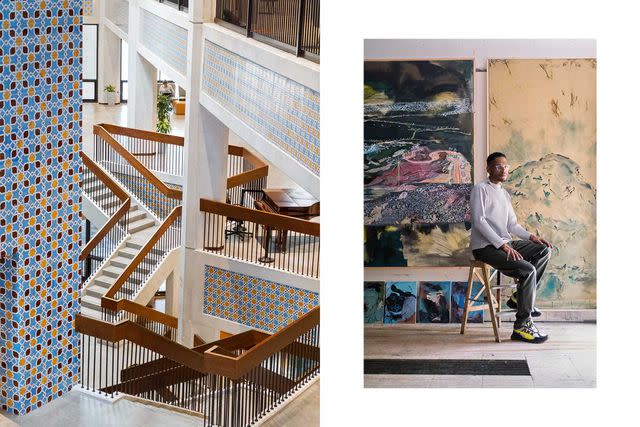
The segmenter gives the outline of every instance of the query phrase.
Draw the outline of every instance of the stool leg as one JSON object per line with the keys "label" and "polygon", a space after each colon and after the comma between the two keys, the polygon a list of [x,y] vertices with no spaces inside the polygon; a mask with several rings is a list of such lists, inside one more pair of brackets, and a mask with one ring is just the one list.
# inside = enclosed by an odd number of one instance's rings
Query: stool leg
{"label": "stool leg", "polygon": [[485,299],[489,309],[491,320],[496,342],[500,342],[500,338],[496,319],[494,303],[493,303],[489,280],[489,269],[487,265],[483,269],[483,273],[485,284]]}
{"label": "stool leg", "polygon": [[461,334],[464,334],[465,332],[467,321],[469,311],[469,307],[472,289],[473,281],[473,275],[476,267],[470,267],[468,280],[468,284],[465,301],[463,316],[461,320]]}
{"label": "stool leg", "polygon": [[[501,311],[501,307],[502,289],[498,288],[496,292],[497,306],[497,311],[498,315],[497,317],[497,323],[499,329],[501,326],[501,316],[498,316]],[[497,286],[501,286],[501,273],[499,270],[496,274]]]}

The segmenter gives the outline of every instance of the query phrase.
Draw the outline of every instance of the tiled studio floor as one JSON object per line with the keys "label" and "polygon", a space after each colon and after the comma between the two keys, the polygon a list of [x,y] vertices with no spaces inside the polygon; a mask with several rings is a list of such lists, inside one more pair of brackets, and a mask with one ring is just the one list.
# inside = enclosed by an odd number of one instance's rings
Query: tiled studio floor
{"label": "tiled studio floor", "polygon": [[504,322],[501,329],[502,343],[495,343],[489,323],[470,325],[464,336],[459,333],[459,325],[366,325],[364,333],[364,354],[366,359],[526,359],[532,376],[456,375],[364,375],[364,387],[423,388],[454,387],[464,388],[483,387],[553,387],[557,388],[574,387],[596,387],[596,325],[591,323],[538,323],[539,328],[551,336],[546,343],[534,345],[510,340],[512,323]]}

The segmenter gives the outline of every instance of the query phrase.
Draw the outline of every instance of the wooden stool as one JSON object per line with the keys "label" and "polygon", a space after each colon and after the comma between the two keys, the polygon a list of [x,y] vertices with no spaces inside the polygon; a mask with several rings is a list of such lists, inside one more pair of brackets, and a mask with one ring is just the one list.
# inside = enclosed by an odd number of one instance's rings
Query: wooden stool
{"label": "wooden stool", "polygon": [[[501,324],[500,317],[502,313],[501,308],[502,289],[515,288],[517,284],[501,284],[502,275],[498,270],[494,269],[493,273],[490,273],[491,266],[481,261],[471,259],[470,262],[468,281],[463,317],[461,321],[461,334],[464,334],[468,318],[468,314],[475,311],[484,310],[488,308],[490,315],[496,342],[501,342],[499,334],[499,328]],[[472,297],[472,293],[474,276],[481,282],[482,288]],[[476,304],[481,294],[485,293],[485,303],[481,304]],[[491,286],[491,281],[497,275],[497,282],[495,286]],[[504,312],[515,312],[515,310],[509,310]],[[492,290],[496,291],[494,296]],[[480,273],[476,270],[479,269]]]}

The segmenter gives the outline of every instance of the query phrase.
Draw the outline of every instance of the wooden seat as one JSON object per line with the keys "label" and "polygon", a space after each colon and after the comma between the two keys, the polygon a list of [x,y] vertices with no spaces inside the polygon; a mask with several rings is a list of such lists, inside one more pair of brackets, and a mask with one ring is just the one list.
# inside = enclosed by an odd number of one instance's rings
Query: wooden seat
{"label": "wooden seat", "polygon": [[[516,284],[511,283],[507,284],[502,284],[502,275],[499,271],[495,269],[491,272],[492,267],[483,262],[471,258],[470,263],[466,296],[463,316],[461,322],[461,334],[465,333],[469,313],[476,311],[488,309],[490,316],[496,342],[501,342],[499,334],[499,330],[501,323],[501,307],[502,289],[515,288]],[[472,297],[474,276],[479,280],[482,285],[481,289]],[[479,304],[478,298],[484,293],[484,303]],[[496,285],[491,287],[491,280],[496,276]],[[509,310],[505,312],[513,312],[516,310]],[[494,296],[494,290],[496,291]]]}

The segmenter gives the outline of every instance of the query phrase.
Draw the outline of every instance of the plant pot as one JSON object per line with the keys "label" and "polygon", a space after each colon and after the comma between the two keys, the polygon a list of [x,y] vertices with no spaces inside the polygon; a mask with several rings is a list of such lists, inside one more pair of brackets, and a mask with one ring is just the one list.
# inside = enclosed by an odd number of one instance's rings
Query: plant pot
{"label": "plant pot", "polygon": [[118,101],[118,93],[116,92],[105,92],[105,100],[107,104],[111,106],[115,105]]}

